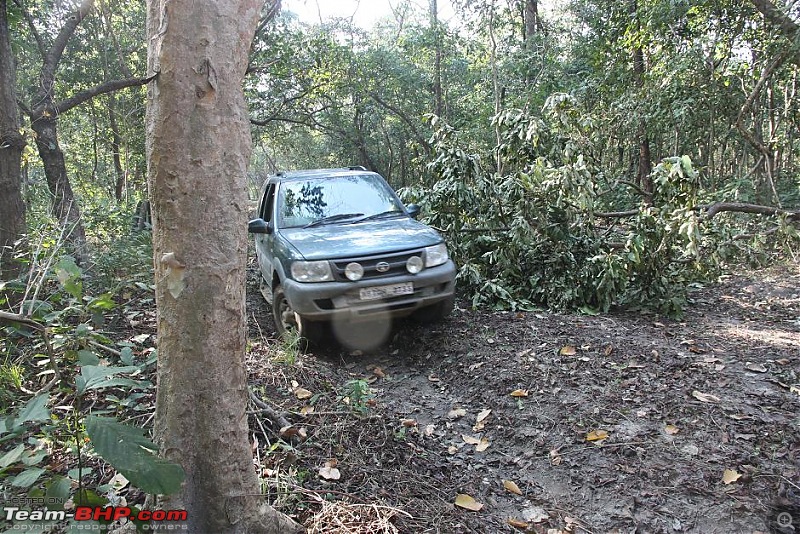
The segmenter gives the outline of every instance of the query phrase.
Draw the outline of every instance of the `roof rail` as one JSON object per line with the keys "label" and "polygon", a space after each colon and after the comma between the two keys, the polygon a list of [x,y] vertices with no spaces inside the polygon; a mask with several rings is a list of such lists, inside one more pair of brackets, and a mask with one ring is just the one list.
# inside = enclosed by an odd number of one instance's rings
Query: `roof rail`
{"label": "roof rail", "polygon": [[364,171],[368,170],[363,166],[361,165],[357,165],[355,166],[348,166],[347,169],[350,170],[359,170]]}

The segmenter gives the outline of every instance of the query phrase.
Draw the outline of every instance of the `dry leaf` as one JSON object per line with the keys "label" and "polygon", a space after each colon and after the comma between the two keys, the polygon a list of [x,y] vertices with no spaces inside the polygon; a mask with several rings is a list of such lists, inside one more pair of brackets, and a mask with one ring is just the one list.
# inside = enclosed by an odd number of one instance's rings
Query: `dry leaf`
{"label": "dry leaf", "polygon": [[611,345],[609,345],[605,347],[604,352],[604,356],[608,357],[609,356],[610,356],[613,351],[613,346]]}
{"label": "dry leaf", "polygon": [[479,503],[472,497],[468,495],[464,494],[458,494],[455,500],[455,505],[468,510],[477,512],[483,508],[483,504]]}
{"label": "dry leaf", "polygon": [[431,382],[440,382],[440,378],[432,374],[428,376],[428,380]]}
{"label": "dry leaf", "polygon": [[457,419],[464,416],[467,413],[465,409],[461,408],[456,408],[458,409],[453,409],[448,412],[447,417],[450,419]]}
{"label": "dry leaf", "polygon": [[513,397],[528,397],[529,395],[529,390],[525,389],[517,389],[513,391],[509,394]]}
{"label": "dry leaf", "polygon": [[522,495],[522,492],[516,483],[512,481],[508,480],[503,480],[503,485],[506,490],[517,495]]}
{"label": "dry leaf", "polygon": [[480,442],[476,445],[476,452],[484,452],[491,445],[487,438],[481,438]]}
{"label": "dry leaf", "polygon": [[671,435],[675,435],[680,432],[680,429],[674,425],[670,424],[667,424],[664,429],[666,433]]}
{"label": "dry leaf", "polygon": [[715,403],[720,401],[720,398],[710,394],[703,393],[697,390],[692,391],[692,396],[696,399],[702,402],[709,403]]}
{"label": "dry leaf", "polygon": [[314,395],[312,392],[306,389],[301,387],[296,387],[293,392],[298,400],[305,400],[310,398]]}
{"label": "dry leaf", "polygon": [[515,528],[522,529],[527,529],[528,527],[528,523],[524,521],[513,518],[508,518],[507,523],[511,526]]}
{"label": "dry leaf", "polygon": [[478,414],[475,421],[479,423],[485,420],[491,413],[491,409],[485,409],[478,413]]}
{"label": "dry leaf", "polygon": [[767,372],[767,368],[762,364],[750,362],[748,362],[744,365],[746,369],[752,372],[761,373],[765,373]]}
{"label": "dry leaf", "polygon": [[478,445],[482,441],[478,438],[464,434],[462,434],[462,439],[465,443],[473,445]]}
{"label": "dry leaf", "polygon": [[452,445],[448,447],[448,453],[452,455],[456,454],[458,451],[458,447]]}
{"label": "dry leaf", "polygon": [[341,477],[340,471],[335,467],[338,462],[335,460],[328,460],[319,470],[319,476],[327,480],[339,480]]}
{"label": "dry leaf", "polygon": [[723,476],[723,483],[727,485],[736,482],[743,475],[732,469],[725,469]]}
{"label": "dry leaf", "polygon": [[563,347],[562,347],[558,353],[562,356],[572,356],[576,355],[576,349],[574,346],[568,345]]}
{"label": "dry leaf", "polygon": [[432,424],[428,424],[424,429],[423,433],[424,435],[429,437],[433,435],[435,431],[436,426]]}
{"label": "dry leaf", "polygon": [[601,429],[597,429],[587,433],[586,437],[586,441],[594,442],[595,441],[600,441],[604,440],[608,438],[608,432]]}
{"label": "dry leaf", "polygon": [[790,362],[790,360],[785,358],[782,358],[774,361],[777,363],[783,366],[788,365]]}
{"label": "dry leaf", "polygon": [[373,374],[380,378],[385,378],[386,374],[385,373],[381,368],[382,367],[375,367],[373,370]]}
{"label": "dry leaf", "polygon": [[405,419],[401,420],[401,422],[404,427],[408,428],[417,426],[417,421],[413,419]]}
{"label": "dry leaf", "polygon": [[300,410],[301,415],[308,415],[313,414],[315,409],[314,406],[303,406]]}
{"label": "dry leaf", "polygon": [[552,449],[549,453],[549,454],[551,465],[556,466],[560,465],[563,461],[558,450],[559,449]]}

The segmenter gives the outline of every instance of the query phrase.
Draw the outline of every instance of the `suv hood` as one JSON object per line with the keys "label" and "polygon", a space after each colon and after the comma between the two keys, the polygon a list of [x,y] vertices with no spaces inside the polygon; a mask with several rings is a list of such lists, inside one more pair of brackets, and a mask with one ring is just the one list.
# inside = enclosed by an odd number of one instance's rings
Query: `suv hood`
{"label": "suv hood", "polygon": [[334,259],[367,256],[401,251],[435,245],[443,241],[441,236],[433,229],[413,219],[406,217],[358,223],[331,224],[307,229],[299,228],[291,228],[278,230],[284,239],[292,246],[307,260]]}

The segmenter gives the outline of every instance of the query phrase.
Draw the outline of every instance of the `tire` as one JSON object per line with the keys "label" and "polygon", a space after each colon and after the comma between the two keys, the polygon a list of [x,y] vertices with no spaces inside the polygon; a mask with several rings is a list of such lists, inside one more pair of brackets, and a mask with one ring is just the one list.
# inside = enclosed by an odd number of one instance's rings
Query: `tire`
{"label": "tire", "polygon": [[440,322],[452,312],[454,308],[455,296],[451,295],[445,299],[430,306],[425,307],[418,310],[414,313],[414,318],[418,323],[429,324]]}
{"label": "tire", "polygon": [[273,315],[278,335],[282,338],[288,337],[295,333],[309,342],[316,342],[321,339],[323,330],[323,323],[310,321],[295,313],[287,299],[283,288],[279,283],[272,292],[273,301],[272,305]]}

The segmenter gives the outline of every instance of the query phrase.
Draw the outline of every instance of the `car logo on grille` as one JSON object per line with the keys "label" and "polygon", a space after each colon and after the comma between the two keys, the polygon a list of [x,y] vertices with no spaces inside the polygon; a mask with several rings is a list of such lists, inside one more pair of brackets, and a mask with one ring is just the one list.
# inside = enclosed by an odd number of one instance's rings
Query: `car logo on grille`
{"label": "car logo on grille", "polygon": [[376,270],[381,273],[384,273],[390,270],[390,266],[389,263],[385,262],[380,262],[376,264]]}

